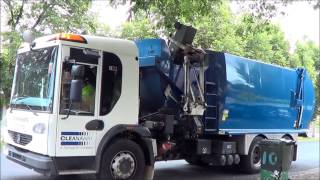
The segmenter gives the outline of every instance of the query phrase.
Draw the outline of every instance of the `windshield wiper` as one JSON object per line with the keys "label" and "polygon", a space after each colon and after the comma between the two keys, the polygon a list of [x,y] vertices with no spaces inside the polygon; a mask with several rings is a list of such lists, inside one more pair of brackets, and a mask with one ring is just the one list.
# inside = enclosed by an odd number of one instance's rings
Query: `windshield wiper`
{"label": "windshield wiper", "polygon": [[[16,108],[16,105],[18,104],[12,104],[11,102],[10,106],[11,110],[10,108],[10,113],[12,113],[13,108],[17,109]],[[14,107],[13,107],[13,106],[14,106]]]}
{"label": "windshield wiper", "polygon": [[27,107],[34,115],[38,116],[36,112],[31,108],[32,107],[27,104],[23,103],[20,104],[23,105]]}
{"label": "windshield wiper", "polygon": [[32,96],[19,96],[21,97],[17,97],[12,100],[16,101],[24,99],[31,97]]}
{"label": "windshield wiper", "polygon": [[38,116],[38,114],[34,111],[36,110],[32,109],[30,105],[23,103],[19,104],[15,103],[16,104],[11,103],[13,104],[10,104],[11,109],[10,112],[11,113],[13,109],[16,109],[16,106],[19,105],[25,105],[23,106],[27,107],[27,109],[35,115]]}
{"label": "windshield wiper", "polygon": [[[17,94],[15,97],[14,95],[11,101],[13,102],[14,100],[14,103],[10,103],[10,108],[11,106],[10,114],[14,108],[15,110],[17,105],[16,101],[24,99],[29,97],[31,96],[23,96],[17,97]],[[23,103],[22,103],[20,104],[27,105]],[[31,108],[32,109],[29,105],[29,110]]]}

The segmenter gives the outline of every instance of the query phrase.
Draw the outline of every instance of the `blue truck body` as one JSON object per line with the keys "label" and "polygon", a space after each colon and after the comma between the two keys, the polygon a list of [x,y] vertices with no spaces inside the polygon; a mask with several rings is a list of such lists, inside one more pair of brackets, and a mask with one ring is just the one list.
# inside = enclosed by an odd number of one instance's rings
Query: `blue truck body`
{"label": "blue truck body", "polygon": [[[291,69],[225,53],[206,50],[205,87],[205,100],[207,107],[202,119],[205,129],[206,134],[218,133],[222,131],[231,134],[266,133],[305,132],[311,119],[314,110],[315,100],[313,86],[312,82],[308,74],[303,68]],[[183,88],[183,80],[184,76],[180,66],[174,65],[170,59],[170,54],[167,46],[164,40],[160,39],[148,39],[136,41],[139,51],[140,75],[140,86],[141,110],[151,113],[165,106],[174,106],[174,103],[166,101],[165,90],[169,83],[173,88],[173,92],[177,99],[182,94]],[[196,77],[200,73],[196,69]],[[301,118],[299,125],[295,123]],[[197,83],[193,80],[192,84]]]}
{"label": "blue truck body", "polygon": [[[290,69],[237,56],[226,53],[212,52],[210,60],[209,67],[206,72],[206,81],[212,81],[217,83],[220,89],[218,93],[219,109],[220,116],[224,109],[228,111],[228,117],[223,121],[221,116],[217,127],[215,127],[233,134],[242,133],[272,133],[305,131],[312,117],[315,101],[312,82],[308,74],[305,70],[300,68],[296,69]],[[299,107],[303,107],[300,127],[294,128],[295,121],[299,118]],[[301,103],[294,95],[298,93],[301,82],[302,88],[302,92]],[[206,101],[214,101],[213,96],[207,96]]]}

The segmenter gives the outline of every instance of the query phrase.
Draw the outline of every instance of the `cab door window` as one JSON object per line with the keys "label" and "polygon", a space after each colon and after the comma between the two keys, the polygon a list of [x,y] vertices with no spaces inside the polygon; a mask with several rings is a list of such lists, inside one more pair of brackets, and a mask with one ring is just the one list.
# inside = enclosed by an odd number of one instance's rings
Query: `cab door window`
{"label": "cab door window", "polygon": [[118,56],[112,53],[104,52],[103,53],[102,70],[101,86],[101,90],[100,111],[100,115],[105,115],[109,113],[113,108],[116,104],[119,99],[121,94],[122,76],[122,68],[121,61]]}
{"label": "cab door window", "polygon": [[[95,111],[95,103],[96,89],[97,69],[98,57],[94,58],[85,54],[82,49],[71,48],[70,51],[70,58],[69,56],[70,61],[66,61],[63,63],[62,78],[60,109],[60,114],[66,114],[70,113],[72,115],[93,116]],[[72,65],[79,64],[84,65],[84,75],[82,79],[83,85],[81,91],[81,102],[70,102],[70,87],[72,78],[71,73]]]}

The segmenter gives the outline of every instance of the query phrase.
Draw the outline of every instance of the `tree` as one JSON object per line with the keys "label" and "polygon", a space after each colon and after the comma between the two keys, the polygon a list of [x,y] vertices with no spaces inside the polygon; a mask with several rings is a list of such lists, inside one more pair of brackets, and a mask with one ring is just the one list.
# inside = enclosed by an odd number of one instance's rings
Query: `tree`
{"label": "tree", "polygon": [[249,14],[245,14],[240,18],[240,22],[237,26],[236,35],[241,38],[242,45],[243,47],[243,51],[241,55],[247,57],[264,61],[264,62],[271,63],[283,66],[290,66],[289,53],[289,43],[285,39],[283,31],[281,31],[280,27],[265,20],[259,17],[254,16]]}
{"label": "tree", "polygon": [[91,2],[90,0],[85,0],[80,2],[76,0],[70,0],[66,1],[62,0],[44,0],[40,1],[14,0],[3,0],[4,2],[6,12],[9,16],[8,25],[10,27],[10,31],[19,31],[27,29],[37,32],[43,33],[47,30],[51,31],[50,33],[60,32],[63,31],[80,33],[85,29],[89,32],[94,32],[95,30],[94,18],[87,13],[89,7]]}
{"label": "tree", "polygon": [[317,99],[316,106],[316,114],[319,115],[320,113],[320,61],[320,48],[313,42],[309,40],[302,42],[297,42],[296,44],[296,48],[292,56],[291,61],[291,66],[294,67],[302,66],[306,68],[308,72],[309,73],[314,85]]}
{"label": "tree", "polygon": [[140,12],[140,14],[135,15],[132,20],[123,24],[120,31],[121,31],[119,37],[133,40],[137,39],[154,38],[159,37],[159,33],[158,35],[156,25],[152,23],[150,19],[145,17],[145,13],[144,12]]}
{"label": "tree", "polygon": [[19,47],[21,43],[21,38],[19,33],[15,31],[11,32],[7,32],[3,33],[3,37],[7,40],[2,45],[2,51],[0,55],[0,91],[3,91],[3,96],[1,96],[0,101],[0,107],[1,107],[7,103],[10,96],[13,77],[13,73],[15,62],[15,60],[14,60],[16,52]]}
{"label": "tree", "polygon": [[287,4],[290,0],[278,0],[272,1],[268,0],[252,1],[240,0],[236,0],[237,3],[241,8],[243,10],[250,14],[252,16],[259,18],[263,18],[263,19],[268,21],[279,14],[279,13],[283,14],[283,12],[281,11],[279,11],[279,7],[282,6],[286,6]]}
{"label": "tree", "polygon": [[188,22],[193,22],[202,17],[205,16],[214,10],[215,6],[219,5],[219,4],[224,1],[220,0],[214,0],[216,1],[208,0],[197,1],[191,0],[165,0],[161,1],[139,0],[111,0],[110,3],[115,6],[125,3],[131,3],[131,8],[130,10],[133,18],[135,13],[139,13],[142,11],[146,13],[148,17],[152,19],[153,22],[157,25],[157,29],[164,30],[163,32],[167,34],[174,31],[173,25],[175,21]]}
{"label": "tree", "polygon": [[[239,0],[235,0],[235,1],[240,7],[243,12],[246,12],[255,17],[262,18],[267,21],[269,21],[276,16],[280,14],[284,15],[286,13],[280,8],[286,6],[292,3],[297,2],[296,0],[261,0],[257,1]],[[307,1],[314,9],[318,9],[320,6],[320,1],[311,0],[307,0]]]}
{"label": "tree", "polygon": [[10,29],[6,32],[2,32],[3,40],[2,42],[3,50],[0,56],[0,71],[1,75],[0,84],[0,89],[4,90],[5,99],[0,102],[2,104],[6,104],[10,96],[13,71],[15,63],[15,54],[21,43],[21,33],[27,29],[32,30],[37,35],[49,33],[68,32],[83,33],[84,28],[87,33],[94,33],[96,25],[93,17],[88,14],[87,12],[91,2],[90,0],[76,1],[78,0],[46,0],[38,1],[16,0],[2,0],[4,6],[5,12],[8,16],[8,20],[7,24]]}
{"label": "tree", "polygon": [[305,67],[310,75],[312,80],[313,80],[314,85],[316,85],[317,73],[319,72],[320,68],[318,65],[319,65],[320,54],[320,50],[314,42],[310,41],[307,41],[303,42],[297,42],[296,44],[296,48],[293,53],[291,60],[291,67],[297,67],[301,66]]}
{"label": "tree", "polygon": [[[158,29],[156,33],[160,36],[164,35],[166,36],[174,32],[173,27],[173,23],[178,20],[183,23],[188,24],[192,23],[191,25],[198,29],[194,44],[199,47],[222,51],[253,58],[262,59],[267,62],[285,66],[289,66],[289,44],[285,39],[284,34],[279,27],[266,20],[265,15],[257,16],[248,13],[238,20],[232,13],[227,2],[223,1],[196,1],[191,0],[177,1],[173,0],[157,1],[135,0],[120,1],[114,0],[110,2],[114,5],[125,2],[130,2],[134,16],[130,16],[135,21],[136,14],[145,13],[145,21],[140,21],[140,25],[148,23],[150,26],[142,31],[135,29],[131,26],[129,29],[140,32],[139,37],[145,37],[149,33]],[[251,9],[259,9],[260,6],[271,11],[276,11],[276,9],[270,7],[276,4],[268,1],[262,1],[266,4],[252,6]],[[130,32],[126,30],[132,22],[129,22],[123,30]],[[266,12],[257,12],[257,14],[269,14]],[[129,36],[125,32],[122,36]]]}
{"label": "tree", "polygon": [[[211,7],[211,11],[209,11],[204,15],[200,16],[192,21],[192,25],[197,29],[197,34],[194,41],[194,45],[202,48],[206,48],[238,54],[241,54],[240,38],[235,36],[235,24],[234,17],[227,3],[226,2],[218,3]],[[158,24],[154,14],[149,14],[143,10],[139,10],[131,17],[130,21],[126,22],[122,25],[121,32],[119,36],[123,38],[133,39],[150,38],[166,36],[173,32],[172,27],[174,20],[167,28],[163,23]],[[183,12],[174,12],[179,15],[179,21],[186,24],[191,24],[186,19]]]}
{"label": "tree", "polygon": [[197,33],[195,38],[194,45],[202,48],[211,49],[218,51],[222,51],[240,55],[242,54],[241,38],[236,35],[236,22],[234,16],[231,11],[227,3],[220,3],[213,8],[213,10],[204,16],[199,18],[193,22],[193,26],[197,29]]}

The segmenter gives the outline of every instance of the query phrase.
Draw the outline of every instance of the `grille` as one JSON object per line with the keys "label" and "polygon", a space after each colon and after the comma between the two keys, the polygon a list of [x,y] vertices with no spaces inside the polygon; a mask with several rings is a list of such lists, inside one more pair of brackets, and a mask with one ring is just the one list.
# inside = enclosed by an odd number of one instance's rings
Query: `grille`
{"label": "grille", "polygon": [[32,136],[27,134],[20,133],[13,131],[8,130],[8,132],[13,141],[18,144],[25,146],[26,145],[32,141]]}

